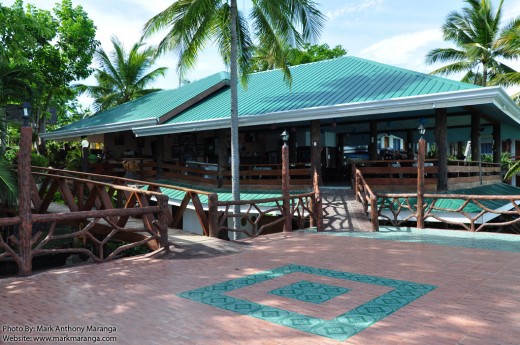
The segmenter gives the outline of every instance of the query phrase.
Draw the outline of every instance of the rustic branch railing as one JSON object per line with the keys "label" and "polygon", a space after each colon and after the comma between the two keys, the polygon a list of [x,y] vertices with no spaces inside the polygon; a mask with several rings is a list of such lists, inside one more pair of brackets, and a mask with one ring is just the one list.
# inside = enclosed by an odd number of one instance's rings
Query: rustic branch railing
{"label": "rustic branch railing", "polygon": [[[239,201],[219,202],[214,206],[219,208],[218,215],[218,226],[219,232],[223,231],[227,231],[243,233],[250,237],[255,237],[263,233],[267,229],[275,226],[284,224],[286,218],[295,219],[297,224],[297,229],[304,229],[308,218],[310,228],[319,224],[319,213],[317,204],[315,198],[315,193],[305,193],[307,194],[290,195],[290,210],[288,214],[284,213],[283,201],[283,197]],[[241,229],[234,229],[227,226],[229,218],[240,218],[245,220],[244,227],[247,223],[251,226],[251,230]],[[240,205],[245,211],[237,215],[232,213],[233,205]],[[270,222],[265,221],[274,215],[282,216]]]}
{"label": "rustic branch railing", "polygon": [[[184,214],[190,202],[194,205],[195,210],[201,226],[205,235],[211,235],[209,216],[205,212],[202,204],[200,200],[200,196],[205,196],[209,199],[214,193],[204,191],[191,188],[185,188],[162,183],[157,183],[114,176],[93,174],[59,169],[33,167],[33,170],[47,171],[56,174],[64,176],[80,176],[91,180],[103,181],[112,185],[128,188],[128,186],[139,186],[139,190],[155,192],[162,195],[162,190],[168,189],[184,193],[182,202],[173,215],[170,213],[170,220],[167,224],[174,228],[178,228]],[[116,195],[117,204],[121,206],[124,204],[124,199]]]}
{"label": "rustic branch railing", "polygon": [[372,227],[372,231],[379,231],[379,223],[377,209],[377,196],[372,191],[370,187],[366,182],[360,170],[356,169],[354,170],[355,182],[354,184],[355,188],[356,200],[362,203],[365,214],[369,215],[368,214],[369,207],[370,205],[370,216]]}
{"label": "rustic branch railing", "polygon": [[[281,213],[276,206],[269,206],[270,212],[261,205],[267,202],[276,203],[282,202],[283,198],[252,200],[238,202],[247,209],[245,213],[238,216],[231,215],[230,206],[235,202],[223,202],[218,200],[218,194],[190,188],[185,188],[168,184],[158,183],[111,176],[48,168],[33,167],[34,170],[45,171],[64,176],[78,176],[94,180],[104,181],[110,184],[125,187],[133,184],[149,191],[161,192],[167,189],[184,193],[183,198],[179,206],[173,214],[169,225],[174,228],[179,228],[182,218],[190,203],[195,211],[204,235],[218,237],[221,232],[229,229],[223,218],[234,217],[246,218],[246,222],[253,225],[258,218],[262,218],[262,227],[265,220],[275,217],[265,217],[270,213]],[[289,217],[297,219],[299,228],[304,223],[302,218],[310,217],[309,226],[320,228],[321,201],[316,199],[316,193],[291,195],[291,213]],[[268,225],[251,233],[255,237],[267,228],[276,224]],[[207,210],[206,212],[201,197],[207,198]],[[121,206],[123,202],[116,194],[115,199]],[[48,186],[49,182],[44,181],[42,185]],[[237,230],[237,232],[248,232],[243,230]]]}
{"label": "rustic branch railing", "polygon": [[[33,213],[30,217],[31,224],[41,224],[33,228],[29,243],[22,242],[20,231],[9,236],[0,236],[0,248],[4,250],[0,255],[0,260],[10,257],[25,274],[30,274],[32,270],[30,263],[34,257],[44,254],[69,253],[85,254],[93,260],[98,262],[112,259],[126,250],[145,244],[154,249],[168,249],[167,226],[171,218],[168,207],[168,198],[161,193],[75,177],[50,173],[55,169],[39,169],[45,172],[34,172],[30,182]],[[68,239],[74,240],[79,238],[92,242],[92,250],[88,248],[55,248],[56,242]],[[67,209],[52,213],[47,213],[56,193],[60,193]],[[106,246],[109,240],[116,239],[133,239],[127,244],[123,244],[105,257]],[[0,218],[0,229],[10,226],[17,226],[21,221],[21,216]],[[78,229],[62,234],[55,233],[57,224],[67,224]],[[127,227],[129,217],[140,217],[141,227]],[[149,202],[152,197],[156,199],[157,206],[151,206]],[[38,188],[35,178],[42,181]]]}
{"label": "rustic branch railing", "polygon": [[[458,225],[469,231],[481,231],[486,228],[495,227],[510,226],[516,224],[520,225],[520,195],[509,195],[505,196],[499,195],[492,196],[486,195],[435,194],[431,194],[425,193],[424,217],[424,221],[436,221],[453,225]],[[416,204],[417,198],[417,194],[400,194],[378,193],[378,216],[389,221],[393,226],[399,226],[408,221],[413,221],[417,219]],[[444,200],[448,200],[448,199],[459,204],[456,208],[448,208],[438,205]],[[485,201],[503,202],[503,206],[498,209],[493,209],[485,205]],[[491,222],[485,222],[484,220],[498,217],[499,216],[504,216],[510,220]],[[455,215],[462,216],[465,221],[455,221],[449,218],[450,215]],[[386,215],[382,212],[386,210],[390,211],[391,216]]]}
{"label": "rustic branch railing", "polygon": [[[520,195],[473,195],[424,193],[423,221],[435,221],[453,225],[458,225],[469,231],[481,231],[486,228],[516,225],[515,229],[520,229]],[[417,202],[418,193],[376,193],[372,192],[360,169],[355,169],[355,187],[357,200],[362,202],[365,213],[369,215],[375,232],[379,219],[385,219],[395,226],[400,226],[409,221],[418,221]],[[442,207],[441,203],[449,199],[452,205],[457,204],[457,206],[452,208]],[[485,202],[499,202],[502,207],[494,208],[487,206]],[[485,222],[502,215],[506,219],[502,221]],[[453,221],[454,214],[461,219],[457,221]]]}

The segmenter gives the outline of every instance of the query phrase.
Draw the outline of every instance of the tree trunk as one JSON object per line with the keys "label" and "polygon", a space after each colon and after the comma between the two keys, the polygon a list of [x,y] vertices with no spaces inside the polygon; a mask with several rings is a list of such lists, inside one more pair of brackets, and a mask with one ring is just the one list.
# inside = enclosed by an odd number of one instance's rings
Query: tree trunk
{"label": "tree trunk", "polygon": [[[231,162],[232,184],[232,197],[234,201],[240,201],[240,182],[239,167],[240,163],[239,150],[238,123],[238,76],[237,51],[238,47],[237,34],[237,0],[230,0],[230,20],[231,42],[230,65],[230,74],[231,84],[230,88],[231,94]],[[240,223],[239,218],[233,217],[233,227],[238,230]],[[235,204],[233,211],[236,214],[240,213],[240,206]]]}

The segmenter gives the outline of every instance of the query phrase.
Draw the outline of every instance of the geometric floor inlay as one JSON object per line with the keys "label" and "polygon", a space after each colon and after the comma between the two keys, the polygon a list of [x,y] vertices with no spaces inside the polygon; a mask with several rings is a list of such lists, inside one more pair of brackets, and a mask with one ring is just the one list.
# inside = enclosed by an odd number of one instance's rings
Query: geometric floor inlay
{"label": "geometric floor inlay", "polygon": [[316,304],[320,304],[332,299],[349,291],[350,289],[314,282],[304,280],[270,291],[269,293],[283,297],[290,298],[301,301]]}
{"label": "geometric floor inlay", "polygon": [[[332,270],[293,264],[288,265],[181,293],[178,296],[218,308],[242,314],[316,335],[343,341],[367,328],[436,288],[432,285],[360,274]],[[338,310],[337,316],[328,320],[302,314],[230,296],[225,293],[293,273],[303,273],[320,276],[388,287],[393,289],[373,299],[350,310]],[[309,302],[317,303],[314,296],[307,300],[294,297],[306,294],[312,295],[318,288],[324,297],[319,303],[325,302],[349,291],[349,289],[305,280],[294,284],[265,292]],[[293,295],[287,291],[292,289],[296,291]],[[309,292],[312,288],[314,292]]]}

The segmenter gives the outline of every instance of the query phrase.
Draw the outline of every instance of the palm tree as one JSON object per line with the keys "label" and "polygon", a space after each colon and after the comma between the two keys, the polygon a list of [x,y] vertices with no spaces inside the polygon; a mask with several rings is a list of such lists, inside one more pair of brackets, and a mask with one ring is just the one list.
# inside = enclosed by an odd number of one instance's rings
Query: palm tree
{"label": "palm tree", "polygon": [[444,39],[455,44],[455,48],[439,48],[431,50],[426,56],[426,63],[431,64],[438,62],[449,62],[449,64],[433,71],[432,74],[447,75],[464,72],[465,74],[461,81],[472,83],[477,85],[486,86],[493,79],[502,74],[515,72],[512,68],[499,61],[500,58],[511,59],[515,57],[498,41],[503,35],[506,29],[500,30],[503,0],[501,0],[495,12],[491,0],[465,0],[468,6],[463,8],[461,13],[454,11],[449,14],[442,28]]}
{"label": "palm tree", "polygon": [[[230,69],[231,90],[231,137],[232,193],[234,201],[240,200],[239,176],[238,113],[237,86],[239,67],[243,85],[247,83],[247,76],[250,71],[253,47],[252,34],[271,48],[278,66],[282,66],[285,78],[290,84],[291,78],[286,61],[283,47],[287,44],[301,46],[305,41],[317,39],[324,22],[324,17],[312,0],[252,0],[249,16],[252,22],[252,32],[243,13],[237,10],[237,0],[177,0],[166,9],[149,20],[144,26],[144,37],[148,37],[167,27],[168,31],[158,46],[158,52],[162,53],[171,50],[176,50],[179,56],[178,71],[182,78],[187,70],[194,67],[198,55],[208,42],[213,41],[217,46],[221,56]],[[235,207],[234,212],[239,214],[239,207]],[[233,225],[237,228],[237,222]]]}
{"label": "palm tree", "polygon": [[[509,55],[516,58],[520,58],[520,18],[516,18],[509,23],[504,30],[501,36],[497,41],[497,45],[502,47]],[[518,85],[520,85],[520,72],[515,71],[513,72],[505,73],[498,76],[493,81],[492,79],[491,84],[500,85],[507,87]],[[517,102],[520,103],[520,91],[510,96]]]}
{"label": "palm tree", "polygon": [[156,47],[146,47],[142,49],[145,44],[141,41],[134,44],[128,53],[123,45],[117,38],[113,37],[112,42],[114,50],[111,54],[107,54],[101,47],[96,52],[96,59],[101,68],[96,69],[94,75],[99,85],[91,86],[80,84],[76,86],[77,90],[88,93],[94,100],[94,105],[95,111],[103,111],[123,103],[133,100],[142,96],[160,90],[158,89],[150,89],[146,88],[160,76],[164,76],[167,67],[162,67],[149,71],[155,61]]}

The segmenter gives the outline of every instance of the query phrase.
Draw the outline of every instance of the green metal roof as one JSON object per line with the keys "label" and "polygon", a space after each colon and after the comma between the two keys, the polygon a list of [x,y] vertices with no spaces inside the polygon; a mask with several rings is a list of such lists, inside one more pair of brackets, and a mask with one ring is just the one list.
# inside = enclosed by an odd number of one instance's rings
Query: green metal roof
{"label": "green metal roof", "polygon": [[118,124],[148,119],[159,118],[174,109],[193,99],[202,93],[222,82],[229,80],[229,74],[225,72],[220,72],[173,90],[164,90],[155,92],[144,96],[137,99],[120,105],[111,109],[99,113],[93,116],[60,128],[56,131],[67,131]]}
{"label": "green metal roof", "polygon": [[[246,89],[241,84],[238,91],[239,107],[239,116],[255,115],[278,112],[289,110],[310,108],[352,103],[393,99],[397,98],[464,90],[478,88],[477,86],[404,69],[351,56],[290,67],[293,85],[289,86],[283,79],[282,70],[275,70],[251,74]],[[186,110],[165,124],[181,123],[229,117],[230,92],[228,87],[209,97],[204,101]]]}
{"label": "green metal roof", "polygon": [[[166,179],[162,179],[154,182],[158,183],[187,188],[196,188],[199,190],[203,190],[212,193],[216,193],[218,196],[218,200],[223,202],[228,201],[232,201],[233,199],[231,191],[211,189],[203,189],[199,186],[193,186],[171,181]],[[281,191],[262,191],[256,190],[254,191],[240,190],[240,200],[255,200],[273,198],[278,198],[282,197]],[[169,197],[169,200],[181,203],[186,193],[180,190],[167,188],[160,188],[161,192]],[[207,205],[208,199],[206,195],[199,195],[200,202]],[[266,207],[270,207],[275,205],[275,202],[269,203],[259,204],[259,206]],[[291,195],[297,194],[308,193],[309,189],[305,191],[291,191]]]}

